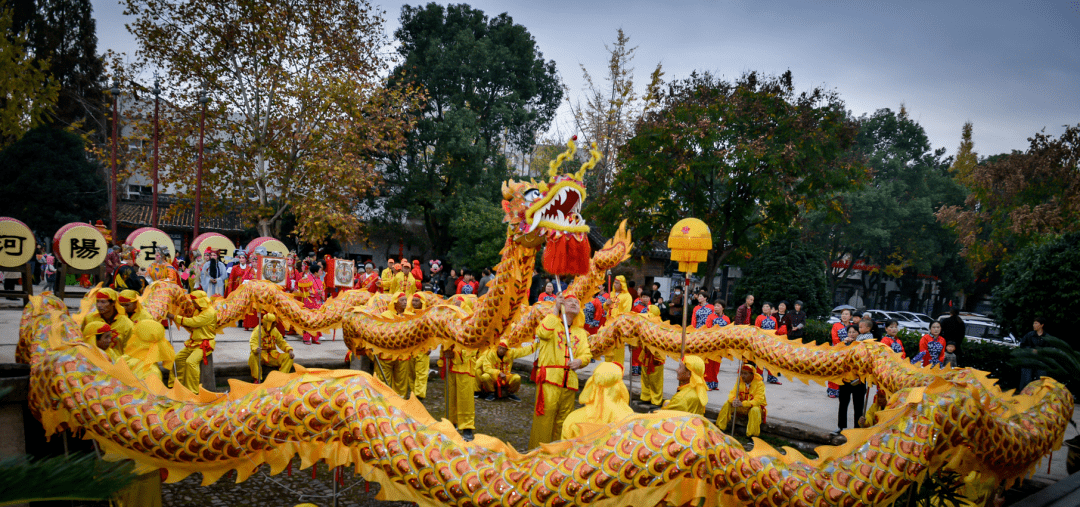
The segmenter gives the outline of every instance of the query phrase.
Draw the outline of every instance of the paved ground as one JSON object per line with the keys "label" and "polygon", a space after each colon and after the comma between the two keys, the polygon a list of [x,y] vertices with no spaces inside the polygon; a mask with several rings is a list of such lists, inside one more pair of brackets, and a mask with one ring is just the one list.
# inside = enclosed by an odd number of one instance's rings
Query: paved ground
{"label": "paved ground", "polygon": [[[793,421],[817,428],[824,432],[831,431],[837,427],[838,400],[828,398],[824,386],[803,383],[782,378],[783,386],[767,385],[767,396],[769,403],[769,420],[775,423]],[[324,335],[322,345],[304,345],[296,335],[286,337],[296,350],[296,362],[301,365],[307,362],[343,360],[346,351],[339,332],[335,340],[332,334]],[[220,365],[226,363],[246,363],[249,351],[248,345],[249,333],[240,328],[228,328],[218,337],[214,363]],[[0,301],[0,363],[13,362],[21,305],[14,301]],[[720,408],[735,380],[738,365],[730,361],[723,361],[720,374],[721,390],[710,392],[709,407],[715,410]],[[1048,473],[1045,460],[1034,478],[1052,482],[1065,477],[1066,448],[1054,453]],[[670,358],[665,366],[665,395],[669,398],[674,394],[677,384],[675,373],[678,363]],[[433,416],[439,417],[442,413],[433,391],[426,402]],[[172,329],[172,339],[179,346],[186,337],[185,331]],[[482,418],[479,408],[482,403],[478,402],[478,432],[485,432],[486,423]],[[1066,439],[1077,435],[1076,429],[1070,425],[1066,433]],[[582,371],[588,375],[596,366],[591,364]],[[1074,421],[1080,423],[1080,410],[1074,413]],[[511,442],[521,451],[526,443]],[[497,422],[490,432],[497,434],[495,427],[507,427]],[[532,356],[518,361],[531,363]],[[76,300],[68,300],[69,306],[75,306]],[[636,389],[639,383],[636,377],[632,383]],[[528,422],[522,421],[527,430]],[[849,428],[855,424],[849,420]],[[527,404],[532,398],[525,397]],[[437,377],[433,375],[433,385]]]}

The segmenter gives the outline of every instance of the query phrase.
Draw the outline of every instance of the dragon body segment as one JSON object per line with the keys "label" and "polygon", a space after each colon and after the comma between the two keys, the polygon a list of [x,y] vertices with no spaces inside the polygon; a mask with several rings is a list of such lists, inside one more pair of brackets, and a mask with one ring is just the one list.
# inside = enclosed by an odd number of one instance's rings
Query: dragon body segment
{"label": "dragon body segment", "polygon": [[[821,506],[886,504],[929,471],[948,469],[967,475],[985,489],[1024,476],[1047,451],[1059,446],[1073,408],[1073,398],[1061,384],[1043,378],[1015,396],[999,392],[979,371],[914,369],[881,346],[870,344],[826,351],[747,327],[730,326],[714,331],[714,347],[694,339],[697,352],[765,357],[764,351],[775,350],[793,358],[769,366],[803,378],[873,377],[894,395],[875,427],[845,432],[849,442],[841,447],[820,447],[817,459],[807,459],[791,448],[784,455],[758,440],[750,453],[704,418],[675,412],[637,415],[610,425],[584,427],[581,439],[546,444],[525,455],[494,438],[481,435],[466,444],[446,421],[435,421],[416,400],[403,400],[384,385],[361,371],[300,369],[294,374],[273,373],[261,386],[232,381],[229,394],[191,393],[180,387],[167,389],[157,379],[137,380],[123,361],[112,364],[104,354],[80,342],[78,328],[57,298],[44,295],[26,307],[20,334],[32,366],[30,405],[49,433],[61,428],[79,430],[100,443],[110,459],[133,458],[141,472],[165,467],[170,483],[198,471],[209,484],[231,469],[243,481],[260,465],[269,463],[272,473],[281,472],[295,454],[306,468],[321,459],[331,466],[350,465],[363,477],[383,484],[382,498],[431,505],[653,505],[663,500],[675,504],[704,500],[707,505]],[[648,320],[630,314],[614,322],[623,339],[650,347],[675,350],[663,327],[647,329]],[[825,361],[836,369],[819,373],[804,363],[809,358]]]}

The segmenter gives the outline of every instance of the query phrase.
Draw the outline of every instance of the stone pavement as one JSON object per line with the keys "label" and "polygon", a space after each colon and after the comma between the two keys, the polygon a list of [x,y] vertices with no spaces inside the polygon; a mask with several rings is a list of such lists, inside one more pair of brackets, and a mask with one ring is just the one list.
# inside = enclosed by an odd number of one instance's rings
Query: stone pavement
{"label": "stone pavement", "polygon": [[[795,426],[806,429],[820,444],[829,440],[828,433],[837,428],[838,400],[827,398],[825,385],[808,384],[781,377],[782,386],[766,385],[769,412],[768,419],[771,426]],[[296,350],[296,364],[331,364],[336,361],[343,363],[346,350],[339,329],[336,333],[325,333],[321,345],[304,345],[298,336],[285,337]],[[240,328],[229,327],[218,338],[214,359],[216,367],[246,365],[249,352],[249,333]],[[0,363],[13,363],[15,346],[18,338],[18,324],[21,313],[21,302],[0,300]],[[707,413],[715,414],[719,411],[735,381],[738,363],[726,360],[721,363],[720,390],[710,392]],[[1054,452],[1049,472],[1045,460],[1033,477],[1037,480],[1053,482],[1065,477],[1066,448]],[[664,398],[669,398],[675,393],[677,386],[676,372],[679,362],[669,358],[665,365]],[[186,338],[186,332],[172,328],[172,340],[179,349]],[[519,359],[515,368],[527,371],[531,365],[534,355]],[[582,377],[589,376],[597,364],[590,364],[581,371]],[[1065,436],[1066,440],[1077,435],[1077,430],[1069,425]],[[849,408],[848,428],[854,427],[853,408]],[[639,379],[635,376],[632,387],[635,392],[639,389]],[[1075,411],[1073,420],[1080,424],[1080,411]],[[77,300],[69,299],[68,304],[72,308],[77,304]],[[433,360],[438,354],[432,351]]]}

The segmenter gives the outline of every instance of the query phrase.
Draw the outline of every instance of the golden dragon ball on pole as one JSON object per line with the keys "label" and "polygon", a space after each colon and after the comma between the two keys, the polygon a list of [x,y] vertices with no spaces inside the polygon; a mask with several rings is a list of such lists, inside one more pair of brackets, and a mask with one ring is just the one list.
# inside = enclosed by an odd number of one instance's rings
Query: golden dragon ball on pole
{"label": "golden dragon ball on pole", "polygon": [[684,280],[682,323],[682,335],[681,358],[685,358],[687,315],[690,275],[697,271],[698,264],[707,261],[708,253],[712,248],[712,240],[710,228],[701,220],[694,218],[685,218],[676,223],[670,232],[667,245],[671,252],[671,260],[679,262],[679,271],[686,273]]}

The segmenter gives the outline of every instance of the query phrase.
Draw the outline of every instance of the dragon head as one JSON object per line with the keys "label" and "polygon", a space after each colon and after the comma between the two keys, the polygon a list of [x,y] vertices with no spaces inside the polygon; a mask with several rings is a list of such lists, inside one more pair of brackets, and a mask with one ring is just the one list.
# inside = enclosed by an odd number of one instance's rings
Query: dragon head
{"label": "dragon head", "polygon": [[576,135],[568,143],[568,149],[549,164],[548,180],[540,182],[533,181],[527,182],[509,181],[503,183],[503,208],[506,214],[504,220],[511,225],[514,240],[527,246],[537,246],[548,237],[559,237],[565,234],[573,235],[579,240],[583,240],[589,229],[580,213],[586,194],[583,179],[586,171],[596,165],[600,158],[594,142],[590,150],[591,158],[575,173],[559,174],[559,168],[564,161],[574,156],[576,149]]}

